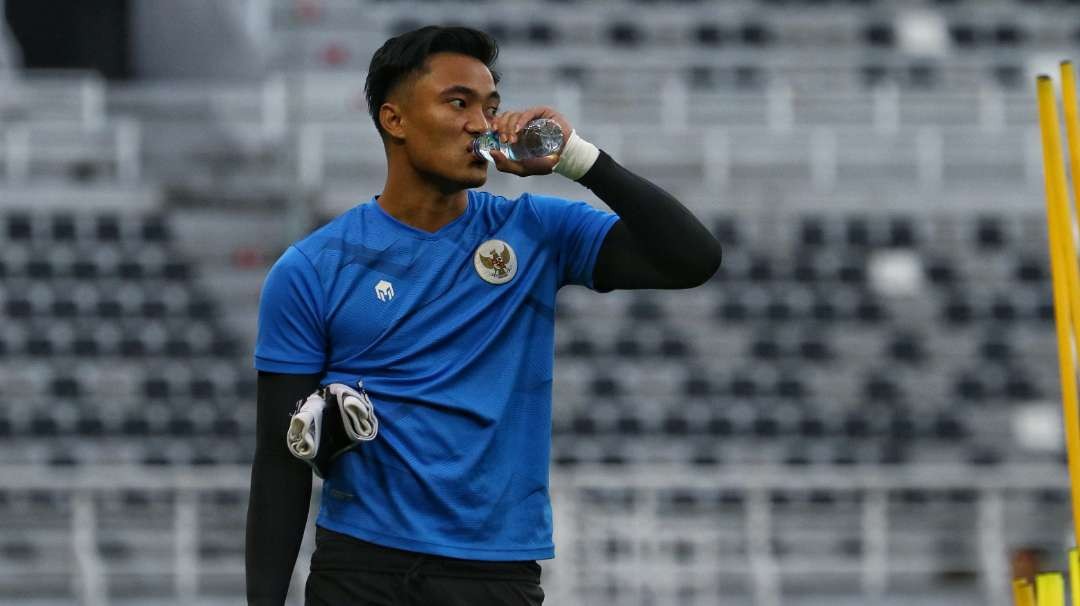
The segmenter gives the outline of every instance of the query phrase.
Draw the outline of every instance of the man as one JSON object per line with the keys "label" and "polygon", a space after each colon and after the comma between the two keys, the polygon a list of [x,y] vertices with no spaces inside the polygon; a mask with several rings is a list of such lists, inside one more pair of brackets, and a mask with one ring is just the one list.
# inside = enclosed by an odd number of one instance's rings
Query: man
{"label": "man", "polygon": [[[258,375],[257,441],[247,525],[247,595],[251,604],[283,604],[306,521],[311,485],[310,467],[287,452],[284,436],[295,402],[329,383],[363,384],[373,403],[380,433],[334,461],[325,479],[306,596],[308,604],[541,604],[539,559],[554,558],[548,488],[555,297],[561,286],[575,283],[600,291],[637,288],[691,288],[707,281],[720,265],[720,244],[678,201],[579,137],[563,115],[546,106],[500,114],[494,40],[469,28],[430,26],[389,39],[373,56],[366,85],[369,109],[386,148],[389,172],[382,193],[341,215],[287,249],[268,274],[261,299],[256,359]],[[487,163],[472,156],[470,142],[490,129],[507,141],[528,121],[543,117],[558,121],[567,140],[560,154],[518,163],[494,152],[496,169],[521,176],[557,172],[589,188],[618,214],[600,211],[584,203],[528,193],[513,201],[473,189],[486,183]]]}

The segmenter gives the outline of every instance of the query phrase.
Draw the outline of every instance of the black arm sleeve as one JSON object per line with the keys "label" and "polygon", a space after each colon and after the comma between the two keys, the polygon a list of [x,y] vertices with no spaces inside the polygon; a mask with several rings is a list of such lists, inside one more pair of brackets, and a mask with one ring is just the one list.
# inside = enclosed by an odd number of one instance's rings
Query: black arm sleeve
{"label": "black arm sleeve", "polygon": [[673,289],[690,288],[703,284],[718,270],[721,260],[721,244],[698,219],[676,199],[663,189],[623,167],[602,150],[596,162],[578,182],[590,189],[621,218],[608,233],[599,251],[593,275],[595,289],[599,291],[618,289]]}
{"label": "black arm sleeve", "polygon": [[287,448],[285,437],[296,402],[319,387],[320,374],[294,375],[260,372],[257,383],[256,443],[246,524],[245,568],[247,604],[282,606],[285,602],[292,573],[306,526],[312,487],[312,471],[306,463],[292,456]]}

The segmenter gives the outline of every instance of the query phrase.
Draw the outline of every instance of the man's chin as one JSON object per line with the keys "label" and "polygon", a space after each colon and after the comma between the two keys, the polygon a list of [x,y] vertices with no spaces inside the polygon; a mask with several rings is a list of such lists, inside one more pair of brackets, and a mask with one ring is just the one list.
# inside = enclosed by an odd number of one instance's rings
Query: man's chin
{"label": "man's chin", "polygon": [[477,172],[475,174],[466,176],[460,181],[465,188],[473,188],[481,186],[485,184],[487,180],[487,174],[485,170],[483,173]]}

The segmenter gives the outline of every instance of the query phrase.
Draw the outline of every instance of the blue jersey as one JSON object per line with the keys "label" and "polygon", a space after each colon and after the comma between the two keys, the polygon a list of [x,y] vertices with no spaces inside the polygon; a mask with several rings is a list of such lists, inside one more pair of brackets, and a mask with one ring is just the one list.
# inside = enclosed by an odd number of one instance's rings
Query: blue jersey
{"label": "blue jersey", "polygon": [[521,560],[554,558],[548,478],[554,350],[554,307],[558,288],[571,283],[591,287],[597,251],[618,217],[580,202],[525,193],[515,200],[469,189],[466,212],[433,234],[401,223],[382,210],[375,198],[346,212],[288,248],[269,271],[261,295],[255,365],[259,370],[297,374],[324,373],[322,383],[362,381],[372,400],[380,427],[378,436],[347,453],[335,463],[324,482],[318,525],[371,542],[401,549],[467,559]]}

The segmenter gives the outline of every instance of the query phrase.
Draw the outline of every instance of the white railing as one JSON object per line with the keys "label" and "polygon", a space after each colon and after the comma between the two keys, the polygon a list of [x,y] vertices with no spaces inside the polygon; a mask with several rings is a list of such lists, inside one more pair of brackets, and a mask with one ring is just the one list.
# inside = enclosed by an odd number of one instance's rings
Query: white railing
{"label": "white railing", "polygon": [[[1011,525],[1032,520],[1006,516],[1009,504],[1041,491],[1065,491],[1066,471],[1056,466],[980,468],[939,466],[833,468],[633,466],[617,468],[553,469],[551,481],[557,558],[543,563],[545,591],[551,604],[639,603],[643,595],[651,595],[657,604],[711,604],[722,591],[761,606],[798,602],[786,583],[836,577],[841,595],[874,599],[904,592],[903,576],[915,574],[931,580],[934,573],[957,569],[936,561],[932,546],[899,557],[893,550],[918,536],[928,539],[964,530],[922,523],[929,517],[893,504],[891,494],[914,489],[930,494],[969,490],[974,502],[955,506],[962,516],[973,507],[970,552],[958,554],[978,580],[968,590],[990,606],[1008,605],[1008,550],[1043,540]],[[242,592],[242,561],[208,570],[198,551],[199,493],[227,491],[246,497],[250,475],[247,467],[149,469],[141,467],[96,466],[64,469],[6,465],[0,469],[7,491],[32,490],[52,492],[73,503],[68,534],[75,564],[73,594],[83,604],[108,604],[110,567],[97,552],[98,496],[133,489],[172,495],[172,533],[160,541],[172,545],[172,564],[163,571],[173,578],[172,591],[181,603],[196,603],[201,598],[202,573],[230,571],[236,576],[236,591]],[[856,495],[854,512],[807,508],[792,518],[790,506],[782,510],[770,498],[777,491],[794,494],[825,490],[837,495]],[[673,491],[734,495],[739,505],[683,512],[672,511],[669,497]],[[831,557],[817,549],[831,541],[829,528],[852,533],[862,548],[846,559]],[[1067,547],[1067,506],[1036,521],[1053,538],[1049,550]],[[310,522],[290,595],[301,596],[312,545]],[[789,535],[812,539],[813,553],[776,553],[776,546]],[[701,554],[697,561],[681,560],[669,554],[675,541]],[[790,524],[793,519],[826,529],[819,539]],[[617,506],[596,497],[607,491],[618,492]],[[0,523],[0,537],[21,531]],[[617,555],[605,552],[613,542],[626,548]],[[617,598],[603,593],[608,584],[620,589]],[[725,541],[735,546],[723,553]]]}
{"label": "white railing", "polygon": [[141,172],[141,124],[133,119],[119,118],[91,126],[61,122],[17,122],[0,131],[0,137],[3,141],[3,174],[8,182],[23,182],[36,173],[64,175],[64,166],[82,162],[97,166],[104,164],[111,165],[113,179],[119,183],[133,185],[139,183]]}

